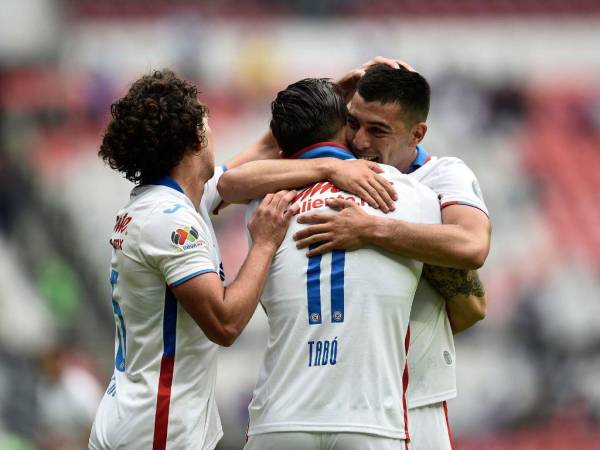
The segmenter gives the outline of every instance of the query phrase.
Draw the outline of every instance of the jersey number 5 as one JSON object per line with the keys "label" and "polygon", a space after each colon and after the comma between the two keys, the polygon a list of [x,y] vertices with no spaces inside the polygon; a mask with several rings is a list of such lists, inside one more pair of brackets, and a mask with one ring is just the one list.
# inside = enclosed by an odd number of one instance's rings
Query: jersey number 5
{"label": "jersey number 5", "polygon": [[[340,323],[344,321],[344,279],[345,257],[345,251],[341,250],[332,250],[331,275],[331,323]],[[320,283],[322,255],[309,256],[307,273],[308,320],[310,325],[322,324]],[[309,247],[313,248],[318,244],[314,244]]]}

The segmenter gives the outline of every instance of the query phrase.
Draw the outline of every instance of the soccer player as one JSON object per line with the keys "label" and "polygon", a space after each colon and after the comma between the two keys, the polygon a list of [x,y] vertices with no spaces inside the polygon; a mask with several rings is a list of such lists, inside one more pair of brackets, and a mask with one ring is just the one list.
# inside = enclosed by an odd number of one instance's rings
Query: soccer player
{"label": "soccer player", "polygon": [[411,143],[411,139],[418,144],[426,132],[425,117],[410,120],[406,113],[406,105],[416,100],[406,96],[415,74],[402,68],[393,69],[385,65],[376,65],[368,70],[359,82],[351,103],[347,137],[354,152],[359,157],[378,160],[390,146],[401,154],[410,155],[412,162],[396,165],[403,172],[408,173],[435,191],[440,197],[443,225],[428,227],[416,227],[410,223],[368,217],[361,221],[362,212],[346,202],[336,201],[330,206],[344,209],[341,215],[306,218],[308,222],[319,224],[296,235],[300,247],[307,247],[318,238],[322,249],[315,249],[314,254],[334,248],[346,249],[364,245],[375,245],[446,269],[425,265],[426,280],[420,283],[411,317],[411,337],[409,357],[410,381],[408,394],[410,435],[413,450],[430,449],[451,450],[452,436],[448,420],[447,401],[456,396],[455,352],[452,334],[463,330],[485,316],[484,291],[475,271],[453,269],[475,269],[482,265],[489,251],[490,223],[478,182],[472,171],[459,158],[431,158],[425,149]]}
{"label": "soccer player", "polygon": [[[361,157],[380,162],[393,154],[395,167],[417,179],[435,191],[441,199],[443,225],[419,226],[390,218],[365,215],[361,209],[341,199],[329,200],[328,205],[344,210],[334,215],[321,213],[302,216],[297,220],[314,225],[298,232],[295,236],[300,247],[314,246],[308,253],[312,258],[334,248],[348,250],[372,245],[431,264],[425,266],[411,315],[411,337],[409,357],[410,381],[408,393],[411,446],[415,449],[450,449],[452,445],[446,401],[456,396],[455,352],[452,334],[464,330],[485,316],[485,292],[475,270],[482,265],[489,250],[490,224],[477,180],[471,170],[458,158],[432,158],[420,144],[427,130],[426,119],[429,107],[430,88],[422,76],[391,60],[377,58],[358,69],[353,70],[341,80],[351,101],[346,137],[350,148]],[[240,167],[221,180],[223,196],[229,201],[243,200],[245,196],[260,195],[262,185],[274,189],[299,186],[319,180],[316,167],[283,161],[254,161]],[[298,184],[282,183],[277,175],[285,169]],[[256,190],[245,184],[243,193],[240,188],[244,180],[252,180]]]}
{"label": "soccer player", "polygon": [[[304,251],[297,249],[292,236],[304,226],[293,222],[273,260],[261,302],[268,316],[269,338],[265,359],[249,409],[250,417],[246,450],[326,450],[356,450],[406,448],[407,431],[405,400],[406,379],[405,350],[411,306],[423,263],[378,249],[366,248],[350,252],[339,250],[307,259]],[[272,105],[271,130],[286,158],[306,160],[327,157],[347,160],[355,158],[345,146],[344,128],[348,109],[337,85],[325,79],[306,79],[291,85],[279,93]],[[389,216],[399,220],[429,224],[441,223],[437,195],[414,179],[389,166],[381,165],[382,174],[393,186],[399,198]],[[365,214],[381,217],[385,213],[371,207],[359,197],[340,190],[331,182],[321,182],[309,186],[297,195],[295,205],[301,213],[311,211],[332,211],[325,206],[328,199],[343,198],[356,204]],[[381,162],[388,163],[387,154]]]}
{"label": "soccer player", "polygon": [[271,260],[287,229],[293,210],[288,207],[295,193],[285,191],[266,196],[247,226],[254,242],[237,277],[227,288],[223,286],[219,251],[208,213],[220,200],[216,188],[221,169],[214,172],[212,138],[207,119],[207,107],[198,101],[196,88],[166,69],[143,77],[131,85],[127,94],[112,105],[112,118],[106,130],[99,154],[111,167],[138,185],[132,190],[130,201],[119,211],[110,240],[113,249],[111,264],[112,306],[116,325],[114,373],[97,412],[89,442],[89,449],[163,450],[168,449],[211,450],[223,435],[214,395],[218,345],[230,346],[253,314],[265,282]]}

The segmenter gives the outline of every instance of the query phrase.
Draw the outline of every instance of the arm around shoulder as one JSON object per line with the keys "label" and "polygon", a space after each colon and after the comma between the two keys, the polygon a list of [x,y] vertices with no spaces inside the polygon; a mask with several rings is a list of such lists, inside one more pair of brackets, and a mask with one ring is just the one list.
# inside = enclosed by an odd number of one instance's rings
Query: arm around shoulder
{"label": "arm around shoulder", "polygon": [[224,201],[228,203],[245,203],[253,199],[260,198],[269,193],[278,191],[282,189],[290,189],[299,188],[318,181],[326,179],[331,175],[332,157],[306,160],[293,160],[275,159],[251,161],[237,167],[230,169],[221,176],[218,185],[218,189]]}

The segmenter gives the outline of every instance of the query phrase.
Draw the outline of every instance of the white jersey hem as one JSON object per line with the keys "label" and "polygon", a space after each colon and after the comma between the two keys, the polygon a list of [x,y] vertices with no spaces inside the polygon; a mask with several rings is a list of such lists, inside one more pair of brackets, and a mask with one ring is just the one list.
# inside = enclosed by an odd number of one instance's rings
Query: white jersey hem
{"label": "white jersey hem", "polygon": [[323,424],[317,425],[313,424],[283,423],[281,424],[265,425],[253,426],[248,431],[248,436],[277,432],[321,432],[340,433],[344,432],[366,434],[380,436],[395,439],[407,439],[405,430],[391,430],[386,428],[373,426],[358,426],[350,424]]}
{"label": "white jersey hem", "polygon": [[457,391],[458,390],[455,389],[431,396],[426,397],[413,401],[408,401],[408,410],[425,406],[431,405],[452,399],[457,397]]}

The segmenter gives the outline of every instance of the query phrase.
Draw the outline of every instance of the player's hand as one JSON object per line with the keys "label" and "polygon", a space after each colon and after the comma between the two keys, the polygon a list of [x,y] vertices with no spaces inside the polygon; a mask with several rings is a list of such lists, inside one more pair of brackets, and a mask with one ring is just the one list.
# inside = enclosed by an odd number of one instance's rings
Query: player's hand
{"label": "player's hand", "polygon": [[356,195],[365,200],[371,207],[380,209],[386,213],[395,209],[395,202],[397,195],[391,183],[379,174],[384,170],[375,162],[363,160],[355,160],[349,161],[335,160],[330,174],[328,178],[336,187]]}
{"label": "player's hand", "polygon": [[317,213],[300,216],[297,221],[303,224],[311,224],[311,226],[299,231],[293,235],[297,248],[301,249],[313,245],[317,245],[306,254],[310,256],[326,253],[335,249],[354,250],[365,246],[363,230],[368,226],[371,217],[366,213],[353,201],[337,198],[327,200],[326,205],[332,208],[341,210],[338,214],[326,213]]}
{"label": "player's hand", "polygon": [[284,190],[273,194],[267,194],[254,214],[248,225],[248,228],[253,241],[256,245],[267,245],[274,249],[279,246],[285,235],[289,225],[290,219],[297,211],[297,207],[292,207],[291,203],[296,195],[296,191],[288,191]]}
{"label": "player's hand", "polygon": [[350,101],[355,92],[357,83],[364,75],[367,70],[372,66],[378,64],[385,64],[393,68],[398,68],[403,67],[408,70],[413,71],[415,70],[407,63],[401,60],[388,58],[378,56],[368,61],[355,69],[354,68],[335,82],[344,90],[344,97],[347,102]]}

